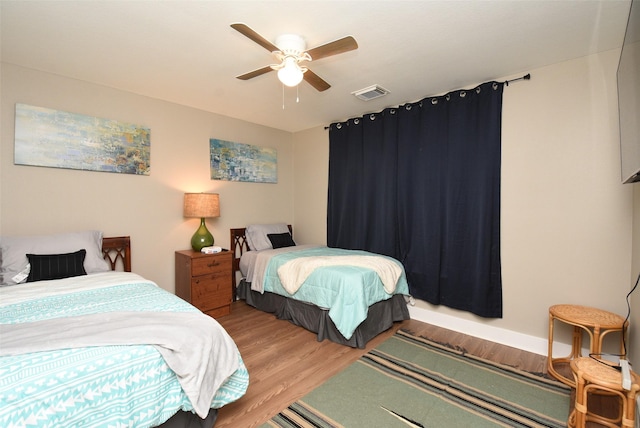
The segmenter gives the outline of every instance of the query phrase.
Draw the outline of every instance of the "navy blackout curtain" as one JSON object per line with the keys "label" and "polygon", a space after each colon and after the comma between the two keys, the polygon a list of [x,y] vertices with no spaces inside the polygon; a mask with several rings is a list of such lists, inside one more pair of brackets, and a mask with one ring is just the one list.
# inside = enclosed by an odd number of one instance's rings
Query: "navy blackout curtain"
{"label": "navy blackout curtain", "polygon": [[500,246],[500,186],[502,83],[488,82],[474,89],[457,91],[343,122],[331,124],[329,134],[330,139],[327,241],[329,247],[360,249],[395,257],[404,264],[412,296],[429,302],[471,312],[483,317],[502,317],[502,300]]}

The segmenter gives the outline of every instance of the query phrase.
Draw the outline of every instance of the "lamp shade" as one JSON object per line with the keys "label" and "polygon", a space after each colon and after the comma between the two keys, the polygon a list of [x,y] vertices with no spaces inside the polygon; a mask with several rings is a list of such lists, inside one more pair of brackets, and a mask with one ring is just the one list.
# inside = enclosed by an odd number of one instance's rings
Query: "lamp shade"
{"label": "lamp shade", "polygon": [[285,63],[284,67],[279,70],[277,74],[280,81],[286,86],[293,87],[297,85],[302,81],[303,77],[303,72],[299,65],[293,57],[286,57],[284,61]]}
{"label": "lamp shade", "polygon": [[215,193],[184,193],[184,208],[183,213],[184,217],[208,218],[213,217],[219,217],[220,215],[219,195]]}

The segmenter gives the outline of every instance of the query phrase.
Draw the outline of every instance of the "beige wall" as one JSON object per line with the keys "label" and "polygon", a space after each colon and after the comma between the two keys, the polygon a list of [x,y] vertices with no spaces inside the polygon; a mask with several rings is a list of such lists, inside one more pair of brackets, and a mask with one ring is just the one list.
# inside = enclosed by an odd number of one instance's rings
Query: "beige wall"
{"label": "beige wall", "polygon": [[326,244],[326,221],[328,178],[328,161],[329,155],[328,132],[323,126],[294,134],[294,157],[295,161],[294,174],[294,201],[295,205],[294,216],[296,227],[294,231],[296,242],[300,244]]}
{"label": "beige wall", "polygon": [[[293,222],[293,167],[292,134],[222,116],[67,78],[2,64],[0,175],[0,234],[10,235],[56,233],[74,230],[97,229],[110,236],[127,234],[132,236],[133,269],[168,290],[174,291],[174,251],[189,248],[191,236],[198,227],[199,220],[182,218],[182,198],[185,191],[195,192],[208,191],[220,193],[221,217],[206,221],[218,245],[229,247],[229,228],[242,227],[251,222]],[[14,124],[15,106],[17,102],[143,125],[151,129],[151,174],[147,176],[80,171],[13,165]],[[217,181],[209,178],[209,138],[216,138],[277,149],[278,163],[278,184],[272,184]]]}
{"label": "beige wall", "polygon": [[[619,50],[605,53],[530,71],[533,79],[505,86],[503,111],[502,212],[502,248],[504,319],[488,320],[463,312],[419,302],[411,315],[429,322],[438,323],[443,320],[446,326],[545,354],[549,306],[560,303],[570,303],[594,306],[626,315],[625,295],[628,291],[631,270],[632,185],[621,185],[617,113],[616,72]],[[321,238],[305,229],[324,230],[326,203],[326,182],[320,180],[327,175],[328,162],[319,157],[328,151],[328,132],[319,129],[294,136],[296,191],[294,200],[297,233]],[[308,220],[302,228],[302,218],[315,211],[322,213],[312,226]],[[560,335],[569,342],[568,331]],[[301,187],[308,182],[308,192]],[[532,339],[534,344],[523,343]]]}
{"label": "beige wall", "polygon": [[616,73],[619,50],[602,53],[532,71],[532,81],[506,87],[503,119],[502,242],[505,318],[496,324],[537,336],[546,337],[546,307],[558,303],[572,303],[598,307],[621,314],[626,314],[625,296],[628,290],[631,265],[632,187],[621,184],[617,99]]}

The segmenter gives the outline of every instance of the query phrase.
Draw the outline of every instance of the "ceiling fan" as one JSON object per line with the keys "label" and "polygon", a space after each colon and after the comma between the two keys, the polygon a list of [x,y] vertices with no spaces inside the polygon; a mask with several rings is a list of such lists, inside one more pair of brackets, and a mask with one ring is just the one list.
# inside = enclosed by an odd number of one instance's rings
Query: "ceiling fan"
{"label": "ceiling fan", "polygon": [[274,44],[267,40],[244,23],[233,23],[231,27],[272,53],[280,63],[271,65],[237,76],[238,79],[247,80],[262,75],[271,71],[277,71],[279,80],[287,86],[297,86],[303,79],[317,90],[322,91],[329,89],[331,85],[300,63],[313,61],[353,50],[358,48],[358,44],[351,35],[319,46],[306,51],[306,44],[302,37],[294,34],[286,34],[279,36]]}

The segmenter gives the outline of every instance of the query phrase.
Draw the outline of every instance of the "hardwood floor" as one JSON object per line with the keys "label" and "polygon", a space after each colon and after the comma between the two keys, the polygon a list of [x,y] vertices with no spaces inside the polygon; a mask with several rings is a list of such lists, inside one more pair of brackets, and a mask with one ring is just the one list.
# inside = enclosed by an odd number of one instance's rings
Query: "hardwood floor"
{"label": "hardwood floor", "polygon": [[402,328],[444,344],[450,344],[477,356],[532,372],[545,373],[546,357],[469,336],[413,320],[397,323],[389,330],[370,341],[365,349],[355,349],[327,341],[317,342],[315,334],[285,321],[276,319],[273,315],[259,311],[247,305],[242,301],[233,302],[231,314],[218,320],[236,342],[250,374],[250,385],[246,394],[239,400],[224,407],[220,411],[216,427],[254,427],[263,423],[291,403],[304,395],[330,377],[339,372],[373,348]]}

